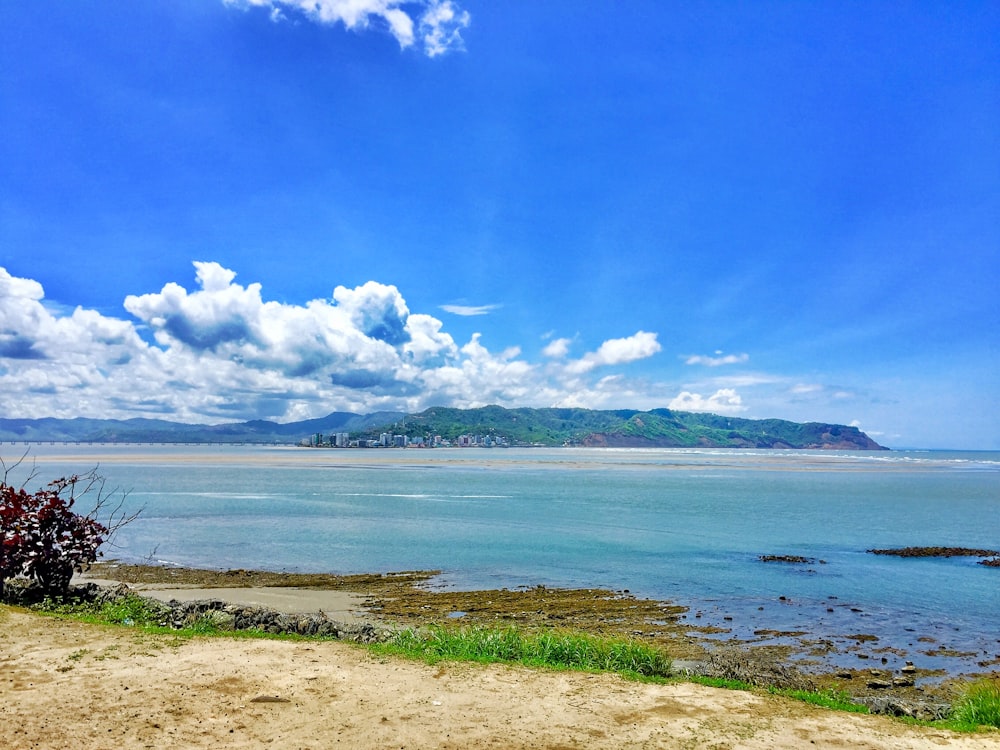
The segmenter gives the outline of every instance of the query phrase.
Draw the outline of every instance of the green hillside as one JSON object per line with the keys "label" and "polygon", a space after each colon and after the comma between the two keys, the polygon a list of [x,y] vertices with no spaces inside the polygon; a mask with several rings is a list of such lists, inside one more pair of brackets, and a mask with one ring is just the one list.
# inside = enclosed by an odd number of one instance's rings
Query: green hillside
{"label": "green hillside", "polygon": [[451,441],[464,434],[504,437],[512,444],[557,446],[564,445],[619,447],[708,447],[876,450],[884,449],[855,427],[821,423],[799,423],[776,419],[752,420],[660,409],[650,411],[624,410],[605,411],[569,408],[507,409],[496,405],[474,409],[434,407],[391,424],[375,426],[361,435],[374,438],[382,431],[405,434],[412,438],[435,436]]}

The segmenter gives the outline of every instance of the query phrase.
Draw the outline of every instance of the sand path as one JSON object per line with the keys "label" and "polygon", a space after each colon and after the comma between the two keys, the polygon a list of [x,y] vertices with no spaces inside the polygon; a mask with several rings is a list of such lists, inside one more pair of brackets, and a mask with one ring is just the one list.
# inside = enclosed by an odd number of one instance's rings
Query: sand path
{"label": "sand path", "polygon": [[437,665],[374,657],[362,648],[334,642],[301,642],[219,638],[184,639],[66,621],[0,606],[0,747],[25,748],[535,748],[856,748],[898,750],[925,748],[1000,748],[1000,735],[956,735],[942,730],[913,727],[882,717],[843,714],[769,696],[708,688],[691,684],[645,685],[606,675],[549,672],[496,666]]}

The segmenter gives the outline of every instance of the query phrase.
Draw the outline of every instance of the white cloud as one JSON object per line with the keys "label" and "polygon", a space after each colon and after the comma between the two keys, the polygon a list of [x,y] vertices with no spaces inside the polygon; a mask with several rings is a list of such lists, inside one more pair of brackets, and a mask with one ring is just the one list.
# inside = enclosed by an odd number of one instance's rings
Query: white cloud
{"label": "white cloud", "polygon": [[495,304],[476,306],[446,304],[440,305],[440,309],[452,314],[462,316],[476,316],[485,315],[501,307],[501,305]]}
{"label": "white cloud", "polygon": [[724,355],[721,351],[716,351],[715,356],[701,355],[689,355],[685,360],[685,364],[690,365],[700,365],[714,367],[725,365],[745,363],[750,360],[749,354],[745,353]]}
{"label": "white cloud", "polygon": [[471,24],[471,16],[450,0],[221,0],[227,5],[246,8],[255,7],[270,9],[270,17],[273,22],[287,20],[286,10],[297,12],[317,23],[326,24],[342,23],[348,30],[363,30],[373,26],[382,26],[394,37],[403,49],[418,43],[427,56],[435,57],[451,51],[464,50],[464,42],[460,33]]}
{"label": "white cloud", "polygon": [[791,389],[791,393],[798,395],[802,395],[806,394],[819,392],[823,390],[823,386],[818,384],[812,384],[800,383],[795,385]]}
{"label": "white cloud", "polygon": [[582,374],[600,366],[623,364],[652,356],[660,351],[662,347],[657,340],[657,334],[643,331],[639,331],[635,334],[625,338],[607,340],[594,352],[587,353],[582,358],[567,365],[567,371],[576,374]]}
{"label": "white cloud", "polygon": [[706,380],[715,387],[726,388],[744,388],[763,385],[780,384],[784,383],[787,379],[783,376],[756,372],[758,373],[746,373],[738,375],[711,377]]}
{"label": "white cloud", "polygon": [[735,414],[745,410],[740,395],[733,389],[720,389],[710,396],[706,398],[700,394],[687,391],[683,391],[674,398],[669,404],[669,408],[678,411],[703,412],[709,412],[721,414]]}
{"label": "white cloud", "polygon": [[[507,406],[549,406],[572,403],[590,408],[622,407],[653,408],[668,400],[662,389],[612,373],[591,379],[590,369],[630,362],[661,350],[654,334],[641,331],[630,337],[609,340],[581,360],[540,365],[526,361],[519,346],[492,352],[477,332],[461,347],[445,330],[441,321],[430,315],[411,312],[397,287],[372,281],[353,288],[336,286],[330,299],[315,299],[300,305],[266,300],[261,283],[240,284],[235,272],[213,262],[194,262],[195,288],[169,281],[157,292],[126,296],[123,306],[135,319],[119,319],[81,308],[57,311],[44,305],[44,289],[36,280],[16,278],[0,267],[0,414],[9,417],[155,417],[213,423],[258,418],[286,420],[320,416],[335,410],[369,412],[384,409],[418,411],[431,405],[467,407],[496,403]],[[569,339],[558,339],[545,348],[556,360],[568,352]],[[150,330],[153,344],[138,334],[138,325]]]}
{"label": "white cloud", "polygon": [[555,359],[560,359],[565,357],[568,353],[571,340],[567,338],[559,338],[552,341],[543,348],[542,353],[544,356]]}
{"label": "white cloud", "polygon": [[459,50],[464,49],[464,43],[460,32],[470,25],[471,17],[469,13],[461,10],[450,0],[433,0],[420,19],[420,32],[426,53],[429,57],[434,57],[452,50]]}

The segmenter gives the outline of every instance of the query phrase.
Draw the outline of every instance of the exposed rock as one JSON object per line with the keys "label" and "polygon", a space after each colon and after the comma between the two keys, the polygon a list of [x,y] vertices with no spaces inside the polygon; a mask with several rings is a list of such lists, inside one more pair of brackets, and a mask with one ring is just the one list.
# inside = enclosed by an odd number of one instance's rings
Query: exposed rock
{"label": "exposed rock", "polygon": [[945,703],[909,700],[892,695],[882,695],[878,696],[869,696],[855,699],[853,703],[866,706],[871,713],[898,716],[903,716],[923,720],[937,720],[947,718],[950,712],[950,706]]}
{"label": "exposed rock", "polygon": [[795,555],[760,555],[758,559],[763,562],[778,562],[798,564],[812,564],[816,562],[815,558],[811,558]]}
{"label": "exposed rock", "polygon": [[[285,614],[269,608],[239,605],[216,599],[210,599],[181,602],[175,600],[165,603],[151,597],[140,597],[162,626],[177,629],[187,628],[202,623],[223,631],[242,631],[253,630],[273,634],[289,634],[326,637],[363,643],[379,642],[387,639],[391,632],[384,628],[376,628],[372,623],[344,623],[330,618],[322,612],[303,614]],[[136,594],[125,583],[103,588],[91,583],[84,587],[78,587],[80,596],[97,603],[114,602]]]}
{"label": "exposed rock", "polygon": [[274,634],[293,634],[307,636],[319,636],[365,643],[377,642],[386,638],[388,631],[379,631],[371,623],[349,624],[334,620],[321,612],[305,614],[285,614],[269,608],[235,605],[219,600],[199,600],[182,603],[174,601],[169,603],[171,610],[171,625],[176,628],[188,627],[199,621],[207,621],[225,630],[254,630]]}
{"label": "exposed rock", "polygon": [[779,661],[769,654],[756,650],[745,650],[733,647],[724,647],[712,653],[706,666],[705,676],[734,680],[760,687],[775,687],[781,689],[810,690],[814,688],[813,683],[797,669]]}
{"label": "exposed rock", "polygon": [[[902,557],[995,557],[1000,556],[1000,552],[991,550],[957,547],[909,547],[894,549],[870,549],[866,552],[878,555],[888,555]],[[982,564],[988,564],[986,560]]]}

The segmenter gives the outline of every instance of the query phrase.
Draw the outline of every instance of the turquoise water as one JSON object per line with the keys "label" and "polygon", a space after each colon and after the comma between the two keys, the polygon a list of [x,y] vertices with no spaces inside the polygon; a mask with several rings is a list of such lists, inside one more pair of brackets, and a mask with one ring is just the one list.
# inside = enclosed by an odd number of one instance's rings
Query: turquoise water
{"label": "turquoise water", "polygon": [[[603,587],[686,604],[691,622],[724,626],[728,636],[751,637],[756,629],[801,630],[832,639],[855,633],[875,633],[883,643],[927,650],[916,638],[934,638],[933,645],[969,653],[963,657],[933,657],[910,652],[917,665],[975,672],[975,663],[1000,656],[1000,570],[976,564],[978,559],[903,559],[866,554],[868,548],[934,545],[1000,549],[1000,453],[899,452],[851,453],[780,451],[544,449],[338,450],[211,446],[40,446],[31,448],[42,479],[99,465],[110,484],[130,489],[128,506],[144,508],[139,520],[122,530],[108,556],[191,566],[259,568],[293,571],[362,572],[441,569],[438,585],[475,589],[534,585]],[[802,555],[816,561],[801,565],[759,562],[761,554]]]}

